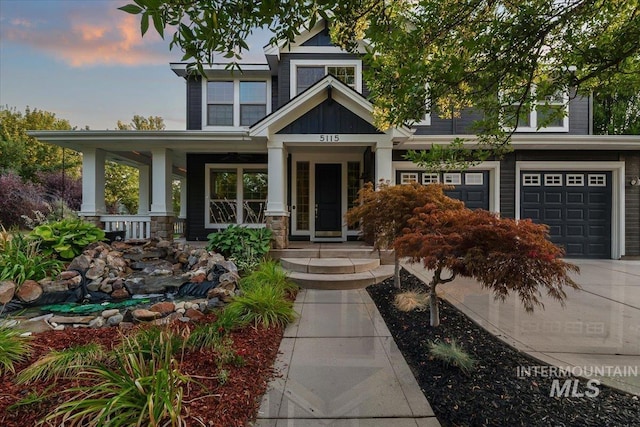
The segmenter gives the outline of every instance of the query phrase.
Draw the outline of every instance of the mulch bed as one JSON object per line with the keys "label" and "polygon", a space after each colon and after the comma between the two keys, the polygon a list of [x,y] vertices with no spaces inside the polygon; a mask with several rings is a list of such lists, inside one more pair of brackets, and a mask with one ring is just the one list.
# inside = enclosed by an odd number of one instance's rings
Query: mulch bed
{"label": "mulch bed", "polygon": [[[592,397],[549,397],[553,378],[533,377],[517,377],[518,367],[540,366],[544,364],[514,349],[487,332],[445,301],[440,301],[441,326],[434,328],[430,327],[429,310],[404,313],[394,308],[393,299],[398,292],[391,279],[380,284],[367,288],[437,417],[443,426],[640,426],[640,404],[638,397],[602,385],[598,385],[599,395]],[[476,369],[468,375],[429,356],[427,345],[429,341],[447,341],[454,339],[477,360]],[[415,288],[426,290],[425,286],[420,280],[403,270],[402,277],[403,290]],[[586,379],[579,379],[579,392],[588,391]],[[575,377],[562,377],[559,385]]]}
{"label": "mulch bed", "polygon": [[[191,351],[185,353],[181,366],[181,371],[194,377],[204,388],[192,383],[185,391],[183,406],[187,426],[228,427],[244,426],[256,416],[262,395],[266,392],[268,381],[274,376],[273,365],[283,333],[280,327],[261,328],[247,327],[231,334],[235,351],[244,358],[245,363],[242,367],[224,366],[229,372],[228,381],[222,386],[216,377],[217,373],[214,351]],[[15,375],[9,373],[0,377],[0,427],[20,427],[33,426],[59,404],[63,402],[65,396],[54,394],[40,402],[9,410],[8,407],[34,392],[40,393],[49,388],[49,393],[59,392],[77,385],[80,380],[62,379],[55,381],[41,381],[25,386],[15,385]],[[110,349],[121,341],[121,332],[118,328],[88,329],[76,329],[68,328],[62,331],[53,331],[36,334],[32,342],[34,349],[28,361],[17,366],[18,372],[52,349],[60,350],[73,346],[96,342]],[[209,315],[203,321],[214,321],[214,315]]]}

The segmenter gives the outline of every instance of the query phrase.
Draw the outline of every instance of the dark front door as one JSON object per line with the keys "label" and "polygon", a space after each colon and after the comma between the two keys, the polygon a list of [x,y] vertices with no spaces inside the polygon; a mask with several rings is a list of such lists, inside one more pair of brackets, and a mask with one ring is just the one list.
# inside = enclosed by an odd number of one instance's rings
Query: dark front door
{"label": "dark front door", "polygon": [[342,164],[315,164],[315,237],[342,237],[342,225],[341,186],[342,178],[341,176]]}

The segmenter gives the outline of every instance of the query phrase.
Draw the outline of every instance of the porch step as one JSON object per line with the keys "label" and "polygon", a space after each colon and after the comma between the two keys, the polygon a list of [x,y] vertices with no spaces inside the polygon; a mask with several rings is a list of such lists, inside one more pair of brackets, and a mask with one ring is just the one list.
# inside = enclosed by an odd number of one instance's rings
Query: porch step
{"label": "porch step", "polygon": [[312,289],[340,290],[357,289],[373,285],[393,276],[394,270],[394,265],[381,265],[374,269],[357,273],[331,274],[307,273],[294,271],[290,273],[290,279],[303,288]]}
{"label": "porch step", "polygon": [[346,258],[357,259],[379,260],[381,265],[394,265],[394,252],[391,250],[381,250],[380,252],[369,247],[356,247],[330,248],[320,248],[320,244],[316,246],[308,246],[299,248],[281,249],[274,249],[270,250],[269,255],[273,260],[300,258],[305,259],[334,259],[338,258],[342,259]]}
{"label": "porch step", "polygon": [[370,259],[340,258],[281,258],[280,261],[283,268],[290,271],[295,272],[317,274],[345,274],[367,272],[375,269],[380,266],[380,259]]}

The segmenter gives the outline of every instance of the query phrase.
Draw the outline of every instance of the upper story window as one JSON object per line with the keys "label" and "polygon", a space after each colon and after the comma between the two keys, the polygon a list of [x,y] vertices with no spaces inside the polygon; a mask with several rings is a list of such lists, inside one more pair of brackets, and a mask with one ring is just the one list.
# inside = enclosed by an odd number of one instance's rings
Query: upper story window
{"label": "upper story window", "polygon": [[361,75],[362,67],[361,60],[338,60],[334,61],[316,60],[291,60],[291,98],[307,89],[326,75],[331,74],[348,86],[359,92],[362,92],[362,79]]}
{"label": "upper story window", "polygon": [[[557,95],[539,98],[535,106],[532,110],[528,111],[525,105],[521,107],[517,121],[516,132],[569,132],[568,105],[568,96],[563,94],[557,94]],[[518,106],[514,105],[505,107],[505,114],[508,120],[514,121]]]}
{"label": "upper story window", "polygon": [[268,101],[269,97],[270,87],[266,81],[250,80],[228,80],[226,81],[207,81],[205,88],[206,94],[203,99],[206,99],[205,120],[206,126],[228,127],[250,126],[269,114],[270,105]]}

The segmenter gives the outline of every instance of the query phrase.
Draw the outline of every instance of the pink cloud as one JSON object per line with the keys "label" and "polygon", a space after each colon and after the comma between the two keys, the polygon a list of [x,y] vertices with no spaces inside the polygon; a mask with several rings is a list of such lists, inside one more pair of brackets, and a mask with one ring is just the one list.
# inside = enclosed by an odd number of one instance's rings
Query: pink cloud
{"label": "pink cloud", "polygon": [[168,42],[162,40],[150,30],[143,40],[140,34],[139,18],[119,11],[111,10],[104,14],[95,13],[91,16],[67,15],[64,22],[54,28],[34,24],[29,28],[28,21],[17,19],[12,20],[10,29],[6,27],[3,35],[6,41],[29,46],[65,62],[73,67],[81,67],[101,65],[122,65],[133,66],[168,62],[171,56],[168,51]]}

